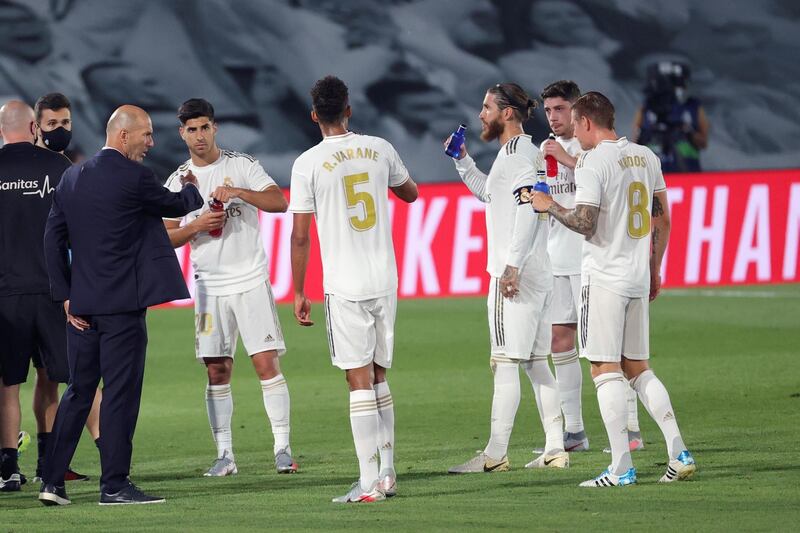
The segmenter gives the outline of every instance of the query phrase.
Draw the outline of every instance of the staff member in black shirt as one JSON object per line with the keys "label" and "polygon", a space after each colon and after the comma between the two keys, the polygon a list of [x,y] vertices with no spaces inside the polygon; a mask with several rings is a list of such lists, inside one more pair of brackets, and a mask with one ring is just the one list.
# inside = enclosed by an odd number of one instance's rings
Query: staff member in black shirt
{"label": "staff member in black shirt", "polygon": [[[59,401],[58,384],[67,382],[68,372],[61,375],[49,371],[40,359],[38,352],[34,352],[33,361],[37,371],[33,399],[33,409],[37,427],[38,456],[35,482],[41,481],[44,459],[47,445],[52,429]],[[36,145],[63,154],[70,144],[72,136],[72,125],[71,104],[68,98],[60,93],[49,93],[39,98],[34,105]],[[100,389],[98,389],[90,414],[87,420],[86,427],[98,447],[99,429],[99,407],[101,399]],[[80,481],[89,480],[88,476],[76,472],[69,468],[66,477],[66,481]],[[41,253],[41,239],[29,242],[30,248],[36,248],[34,253]],[[61,360],[66,361],[66,348],[58,355]],[[48,195],[46,201],[49,206],[52,198]]]}
{"label": "staff member in black shirt", "polygon": [[40,355],[51,381],[67,382],[69,378],[66,351],[65,315],[62,307],[51,300],[49,282],[43,251],[43,235],[51,204],[52,193],[70,162],[65,156],[50,150],[34,146],[35,118],[33,108],[20,101],[10,101],[0,108],[0,133],[5,144],[0,151],[0,373],[0,491],[18,491],[21,483],[17,460],[17,442],[20,426],[19,384],[26,381],[31,359],[34,354]]}

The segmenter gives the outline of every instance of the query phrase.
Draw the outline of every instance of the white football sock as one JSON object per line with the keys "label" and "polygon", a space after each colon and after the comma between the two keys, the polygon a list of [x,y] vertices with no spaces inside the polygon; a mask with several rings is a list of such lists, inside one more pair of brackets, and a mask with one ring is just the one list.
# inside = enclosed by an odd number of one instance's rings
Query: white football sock
{"label": "white football sock", "polygon": [[377,447],[379,427],[379,417],[377,407],[375,390],[355,390],[350,392],[350,420],[353,437],[360,470],[360,482],[362,489],[368,489],[379,477]]}
{"label": "white football sock", "polygon": [[626,397],[628,409],[627,428],[629,432],[639,432],[640,430],[638,415],[638,400],[636,391],[629,385],[626,391]]}
{"label": "white football sock", "polygon": [[376,400],[379,416],[379,436],[378,447],[380,455],[380,469],[389,468],[394,469],[393,455],[394,449],[394,418],[393,399],[389,387],[388,382],[384,381],[374,385],[374,389],[376,394]]}
{"label": "white football sock", "polygon": [[276,453],[280,450],[286,448],[288,453],[291,455],[291,450],[289,445],[290,425],[290,399],[288,387],[285,378],[281,373],[273,378],[260,381],[264,406],[270,422],[274,440],[273,452]]}
{"label": "white football sock", "polygon": [[617,475],[623,475],[633,466],[628,442],[627,421],[627,404],[625,395],[628,385],[622,373],[618,372],[602,373],[594,378],[601,415],[608,434],[612,458],[612,462],[609,468],[611,473]]}
{"label": "white football sock", "polygon": [[553,353],[552,357],[560,398],[560,403],[564,418],[564,431],[572,433],[578,433],[585,430],[582,415],[581,395],[582,389],[582,372],[577,350],[573,348],[571,351],[565,352]]}
{"label": "white football sock", "polygon": [[666,442],[668,454],[671,459],[676,459],[686,448],[681,436],[667,390],[663,384],[651,370],[646,370],[632,380],[631,384],[638,394],[643,404],[650,415],[657,423],[663,434]]}
{"label": "white football sock", "polygon": [[544,449],[546,453],[557,451],[564,451],[563,434],[562,426],[563,422],[559,398],[559,391],[557,383],[549,367],[546,356],[534,356],[533,360],[525,361],[522,365],[531,382],[544,431],[546,440]]}
{"label": "white football sock", "polygon": [[497,362],[493,361],[494,373],[494,391],[492,405],[490,431],[490,438],[484,452],[493,459],[499,460],[506,456],[510,437],[513,429],[514,421],[520,398],[520,384],[518,362]]}
{"label": "white football sock", "polygon": [[231,384],[217,385],[212,385],[208,384],[206,388],[206,401],[208,417],[213,438],[216,444],[218,457],[222,458],[226,451],[230,457],[233,457],[232,442],[231,421],[233,410],[233,402],[231,388]]}

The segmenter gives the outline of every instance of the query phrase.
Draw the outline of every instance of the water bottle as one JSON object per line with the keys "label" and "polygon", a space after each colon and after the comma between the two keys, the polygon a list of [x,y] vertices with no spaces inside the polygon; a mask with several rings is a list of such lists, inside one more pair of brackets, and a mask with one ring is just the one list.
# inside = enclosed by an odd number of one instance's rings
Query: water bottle
{"label": "water bottle", "polygon": [[[534,191],[541,192],[549,195],[550,193],[550,189],[546,181],[542,180],[539,180],[534,186]],[[542,213],[542,211],[535,211],[538,213]]]}
{"label": "water bottle", "polygon": [[[546,176],[553,178],[557,176],[558,172],[558,163],[555,157],[551,155],[545,156],[546,166]],[[550,133],[549,138],[551,140],[555,140],[556,137],[554,133]]]}
{"label": "water bottle", "polygon": [[[224,211],[224,204],[218,200],[213,198],[208,202],[210,211],[215,212],[219,212]],[[222,234],[223,227],[212,230],[208,232],[211,237],[215,238],[219,238]]]}
{"label": "water bottle", "polygon": [[464,124],[460,124],[456,131],[452,134],[451,139],[444,152],[449,156],[456,159],[460,158],[461,149],[465,140],[465,133],[467,126]]}

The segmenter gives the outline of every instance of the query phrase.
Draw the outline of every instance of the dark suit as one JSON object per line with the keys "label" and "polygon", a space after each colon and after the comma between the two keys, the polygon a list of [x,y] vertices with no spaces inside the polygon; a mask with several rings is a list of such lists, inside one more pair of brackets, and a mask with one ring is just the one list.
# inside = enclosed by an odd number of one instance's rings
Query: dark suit
{"label": "dark suit", "polygon": [[[92,326],[84,332],[67,325],[70,383],[61,400],[48,448],[46,465],[43,478],[46,483],[61,484],[87,417],[99,380],[103,378],[104,392],[100,413],[101,491],[113,493],[127,485],[132,451],[132,440],[139,409],[147,339],[145,311],[150,306],[189,296],[175,255],[161,217],[180,217],[200,207],[204,201],[195,186],[187,185],[180,193],[171,193],[159,183],[152,171],[112,149],[104,149],[92,158],[67,170],[56,189],[45,232],[45,255],[53,300],[58,301],[70,300],[70,313],[84,318]],[[71,264],[67,253],[71,248]]]}

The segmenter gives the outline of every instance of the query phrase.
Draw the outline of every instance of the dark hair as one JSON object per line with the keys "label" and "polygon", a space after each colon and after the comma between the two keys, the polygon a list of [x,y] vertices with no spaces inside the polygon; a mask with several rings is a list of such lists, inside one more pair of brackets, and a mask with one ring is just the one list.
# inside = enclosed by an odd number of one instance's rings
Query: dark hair
{"label": "dark hair", "polygon": [[334,76],[329,75],[317,81],[312,88],[310,92],[313,108],[320,122],[327,124],[331,124],[341,121],[349,104],[348,88],[342,80]]}
{"label": "dark hair", "polygon": [[55,111],[66,108],[67,109],[71,109],[71,104],[68,98],[61,93],[54,92],[44,95],[37,100],[34,107],[36,122],[40,122],[41,120],[43,110],[49,109]]}
{"label": "dark hair", "polygon": [[499,109],[502,110],[509,107],[513,108],[514,112],[515,118],[521,122],[527,121],[531,116],[534,109],[538,106],[538,102],[531,100],[527,93],[516,83],[499,83],[487,90],[487,93],[492,94]]}
{"label": "dark hair", "polygon": [[573,103],[572,110],[576,117],[587,117],[598,126],[609,130],[614,129],[615,109],[609,98],[598,92],[592,91],[585,94]]}
{"label": "dark hair", "polygon": [[568,80],[560,80],[550,84],[542,91],[541,96],[542,100],[549,98],[555,98],[559,97],[569,102],[574,103],[581,95],[579,87],[574,81]]}
{"label": "dark hair", "polygon": [[185,125],[188,120],[190,120],[202,117],[207,117],[212,123],[214,120],[214,109],[210,102],[204,99],[198,98],[193,98],[184,102],[178,109],[177,116],[182,124]]}

